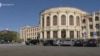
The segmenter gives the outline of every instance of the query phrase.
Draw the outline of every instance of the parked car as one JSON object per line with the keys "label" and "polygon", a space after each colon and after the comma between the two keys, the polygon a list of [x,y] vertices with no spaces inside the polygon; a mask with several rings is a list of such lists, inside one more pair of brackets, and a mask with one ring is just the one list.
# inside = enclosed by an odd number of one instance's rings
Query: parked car
{"label": "parked car", "polygon": [[25,44],[28,45],[33,44],[34,45],[39,44],[39,40],[35,39],[31,40],[29,40],[25,41]]}
{"label": "parked car", "polygon": [[61,40],[57,40],[57,39],[53,41],[53,46],[61,46]]}
{"label": "parked car", "polygon": [[74,44],[74,40],[70,39],[63,39],[65,40],[61,40],[60,43],[61,46],[73,46]]}
{"label": "parked car", "polygon": [[53,44],[54,40],[49,39],[47,40],[43,40],[43,45],[46,46],[53,46]]}
{"label": "parked car", "polygon": [[75,39],[74,46],[86,46],[86,40],[82,39],[77,39],[76,41]]}
{"label": "parked car", "polygon": [[4,44],[5,42],[5,40],[0,40],[0,44]]}
{"label": "parked car", "polygon": [[88,39],[87,44],[87,46],[98,46],[98,41],[95,39]]}

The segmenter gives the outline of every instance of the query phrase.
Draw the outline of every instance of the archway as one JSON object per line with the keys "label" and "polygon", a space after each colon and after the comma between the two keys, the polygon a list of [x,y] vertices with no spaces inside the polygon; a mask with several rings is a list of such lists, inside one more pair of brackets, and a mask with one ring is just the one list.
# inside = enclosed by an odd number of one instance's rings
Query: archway
{"label": "archway", "polygon": [[64,28],[61,32],[61,38],[66,38],[66,30]]}

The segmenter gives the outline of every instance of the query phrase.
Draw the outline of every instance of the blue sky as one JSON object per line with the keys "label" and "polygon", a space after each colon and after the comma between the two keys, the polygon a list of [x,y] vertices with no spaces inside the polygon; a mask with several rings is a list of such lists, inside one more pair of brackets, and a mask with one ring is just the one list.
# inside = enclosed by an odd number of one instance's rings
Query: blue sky
{"label": "blue sky", "polygon": [[17,31],[20,27],[28,25],[37,25],[39,21],[39,13],[43,10],[47,8],[62,6],[69,6],[79,8],[88,12],[99,11],[100,9],[100,0],[0,0],[0,3],[9,4],[14,4],[14,6],[4,6],[0,7],[0,30],[3,30],[7,28],[10,30],[12,30]]}

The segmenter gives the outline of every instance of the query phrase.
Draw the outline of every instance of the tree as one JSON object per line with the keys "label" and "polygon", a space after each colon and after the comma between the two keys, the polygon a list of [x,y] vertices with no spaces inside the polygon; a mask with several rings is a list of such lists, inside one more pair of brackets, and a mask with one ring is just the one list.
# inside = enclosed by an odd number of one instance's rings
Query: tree
{"label": "tree", "polygon": [[10,41],[15,40],[16,42],[17,38],[17,32],[13,31],[5,31],[7,32],[3,31],[0,31],[0,40]]}

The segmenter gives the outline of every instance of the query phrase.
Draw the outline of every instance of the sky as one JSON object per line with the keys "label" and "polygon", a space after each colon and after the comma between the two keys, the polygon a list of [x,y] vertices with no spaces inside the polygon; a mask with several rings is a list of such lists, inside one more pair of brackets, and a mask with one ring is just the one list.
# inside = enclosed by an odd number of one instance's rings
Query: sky
{"label": "sky", "polygon": [[0,30],[4,30],[7,29],[15,31],[19,31],[17,30],[21,28],[19,27],[22,27],[28,25],[34,26],[39,24],[39,13],[43,10],[49,8],[55,7],[59,7],[64,6],[68,7],[72,6],[70,7],[75,7],[83,10],[89,12],[99,11],[100,9],[100,0],[0,0],[0,3],[5,4],[14,4],[10,6],[0,6]]}

